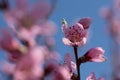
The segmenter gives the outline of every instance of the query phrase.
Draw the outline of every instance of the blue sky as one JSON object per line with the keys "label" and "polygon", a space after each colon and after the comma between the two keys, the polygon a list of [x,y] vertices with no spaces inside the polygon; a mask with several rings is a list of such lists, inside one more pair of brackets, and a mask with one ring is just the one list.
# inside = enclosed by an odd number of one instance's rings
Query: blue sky
{"label": "blue sky", "polygon": [[[86,17],[90,17],[94,20],[93,21],[90,27],[90,35],[91,35],[89,40],[87,44],[83,47],[79,48],[79,56],[80,56],[86,52],[88,50],[93,47],[101,46],[102,47],[105,49],[105,55],[107,56],[108,60],[107,62],[101,63],[86,63],[81,66],[81,72],[82,80],[85,80],[88,75],[92,72],[95,72],[97,77],[101,76],[108,77],[111,71],[110,58],[109,44],[110,38],[109,38],[107,33],[105,29],[106,29],[105,25],[105,21],[100,17],[99,12],[100,8],[104,6],[109,5],[111,4],[110,0],[58,0],[57,5],[53,13],[50,18],[50,20],[54,21],[57,25],[58,27],[58,31],[56,35],[55,34],[56,42],[56,47],[55,47],[62,57],[63,58],[65,53],[70,53],[73,57],[74,58],[73,51],[72,47],[68,46],[65,46],[62,42],[63,32],[62,34],[61,27],[61,22],[62,18],[65,18],[70,25],[74,24],[75,20],[81,18]],[[4,20],[3,22],[3,17],[0,12],[0,26],[6,26]]]}

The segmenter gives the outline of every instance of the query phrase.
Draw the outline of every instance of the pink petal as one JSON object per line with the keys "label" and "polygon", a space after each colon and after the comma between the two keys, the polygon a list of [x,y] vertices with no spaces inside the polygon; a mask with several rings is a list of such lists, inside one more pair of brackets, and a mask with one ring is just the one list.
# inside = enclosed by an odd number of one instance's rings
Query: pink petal
{"label": "pink petal", "polygon": [[53,61],[51,60],[58,61],[60,60],[60,56],[57,52],[51,51],[53,52],[48,51],[48,54],[45,56],[46,60],[50,60]]}
{"label": "pink petal", "polygon": [[92,72],[87,78],[86,80],[96,80],[96,78],[94,72]]}
{"label": "pink petal", "polygon": [[32,68],[31,73],[29,76],[31,79],[37,80],[39,78],[43,77],[44,73],[44,71],[42,67],[38,65],[36,65]]}
{"label": "pink petal", "polygon": [[0,46],[5,50],[10,50],[17,49],[19,45],[19,41],[16,39],[15,39],[10,30],[6,28],[7,29],[1,29],[0,40]]}
{"label": "pink petal", "polygon": [[70,39],[64,38],[62,39],[62,40],[64,44],[70,46],[74,44],[69,40]]}
{"label": "pink petal", "polygon": [[101,77],[99,78],[97,79],[99,80],[106,80],[102,77]]}
{"label": "pink petal", "polygon": [[70,64],[70,63],[72,60],[72,58],[70,54],[68,53],[67,53],[64,58],[64,63],[69,64]]}
{"label": "pink petal", "polygon": [[91,18],[84,18],[79,21],[79,23],[83,25],[84,29],[88,29],[92,21]]}
{"label": "pink petal", "polygon": [[75,71],[77,67],[75,62],[71,61],[71,69],[73,73]]}
{"label": "pink petal", "polygon": [[103,6],[105,7],[101,8],[100,13],[101,17],[106,19],[112,17],[111,9],[107,6]]}
{"label": "pink petal", "polygon": [[44,58],[46,54],[46,50],[47,52],[46,48],[39,46],[41,47],[37,46],[33,48],[30,50],[30,55],[32,59],[34,64],[40,64],[41,62],[41,66],[44,62]]}
{"label": "pink petal", "polygon": [[100,55],[100,56],[95,58],[95,57],[90,60],[90,61],[95,62],[103,62],[107,60],[105,56],[104,55]]}
{"label": "pink petal", "polygon": [[23,10],[23,11],[27,10],[28,6],[28,0],[15,0],[16,4],[15,4],[17,9]]}
{"label": "pink petal", "polygon": [[65,64],[68,70],[69,68],[69,70],[72,74],[76,69],[76,63],[73,62],[72,59],[71,55],[67,53],[64,58],[64,66]]}
{"label": "pink petal", "polygon": [[80,42],[76,42],[75,44],[79,46],[83,46],[85,43],[86,45],[87,39],[85,36]]}
{"label": "pink petal", "polygon": [[52,79],[50,80],[71,80],[70,77],[71,79],[71,75],[67,69],[63,66],[58,66],[60,67],[56,68],[52,76]]}
{"label": "pink petal", "polygon": [[96,79],[96,77],[94,73],[93,71],[87,78],[86,80],[105,80],[105,79],[101,77],[102,78]]}

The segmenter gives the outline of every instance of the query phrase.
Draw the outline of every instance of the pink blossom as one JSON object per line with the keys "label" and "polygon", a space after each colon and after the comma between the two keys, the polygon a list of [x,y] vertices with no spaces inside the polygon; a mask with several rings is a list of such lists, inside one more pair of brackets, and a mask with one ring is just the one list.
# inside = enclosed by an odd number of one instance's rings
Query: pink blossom
{"label": "pink blossom", "polygon": [[71,57],[70,54],[66,54],[64,60],[64,64],[59,65],[58,67],[57,65],[57,69],[56,67],[53,73],[52,80],[71,80],[71,78],[73,74],[73,73],[76,69],[76,64],[73,62]]}
{"label": "pink blossom", "polygon": [[[52,22],[44,20],[48,17],[48,16],[51,10],[51,6],[49,2],[47,1],[42,1],[38,2],[40,1],[35,2],[35,3],[30,9],[29,2],[28,0],[15,0],[15,8],[10,7],[10,9],[6,11],[4,15],[7,22],[10,28],[14,31],[16,36],[20,39],[27,41],[29,44],[29,46],[33,46],[36,45],[36,41],[35,40],[37,36],[38,38],[38,35],[43,36],[49,36],[53,35],[56,30],[54,26],[56,25]],[[47,29],[48,28],[50,29]]]}
{"label": "pink blossom", "polygon": [[25,50],[26,53],[26,48],[22,45],[20,43],[12,34],[8,29],[2,29],[1,33],[0,42],[0,47],[9,54],[7,54],[9,59],[9,60],[15,62],[19,60],[22,56]]}
{"label": "pink blossom", "polygon": [[68,67],[70,72],[73,73],[76,69],[76,65],[72,60],[72,59],[71,55],[67,53],[64,58],[64,65]]}
{"label": "pink blossom", "polygon": [[10,25],[14,28],[12,28],[15,33],[17,36],[18,37],[21,39],[28,41],[28,42],[30,45],[31,46],[35,45],[36,44],[35,40],[38,35],[46,36],[49,37],[47,36],[52,36],[56,31],[55,25],[56,26],[52,21],[47,21],[45,22],[44,22],[40,24],[32,25],[33,26],[29,29],[24,28],[18,29],[16,31],[14,24],[13,26],[10,21]]}
{"label": "pink blossom", "polygon": [[111,23],[109,27],[110,34],[112,35],[117,43],[120,44],[120,35],[119,37],[120,33],[120,25],[119,27],[120,23],[119,24],[120,20],[114,19],[113,20],[112,18]]}
{"label": "pink blossom", "polygon": [[30,48],[26,54],[24,54],[24,56],[17,62],[16,66],[16,70],[14,74],[14,80],[20,80],[18,79],[23,80],[38,80],[40,77],[41,79],[44,74],[44,67],[43,67],[47,60],[49,60],[49,63],[53,58],[54,62],[57,58],[58,60],[58,58],[54,52],[52,55],[52,51],[50,54],[50,52],[46,47],[42,46],[34,46],[30,47]]}
{"label": "pink blossom", "polygon": [[13,36],[10,30],[6,28],[2,29],[1,29],[0,33],[1,31],[0,36],[0,44],[3,49],[7,50],[10,49],[8,50],[13,49],[17,47],[18,47],[18,42],[17,41]]}
{"label": "pink blossom", "polygon": [[35,39],[38,34],[41,33],[41,29],[39,27],[41,26],[35,25],[34,26],[34,27],[28,30],[23,28],[24,29],[22,29],[18,31],[17,32],[17,37],[28,42],[29,44],[29,46],[34,46],[36,44]]}
{"label": "pink blossom", "polygon": [[23,80],[36,80],[41,77],[42,77],[44,73],[43,70],[44,58],[44,54],[42,48],[43,47],[32,47],[34,48],[30,48],[30,50],[25,54],[24,55],[18,62],[16,65],[16,70],[14,74],[14,80],[20,80],[18,79]]}
{"label": "pink blossom", "polygon": [[36,2],[32,8],[29,7],[29,3],[28,0],[14,0],[16,1],[15,8],[15,9],[11,7],[10,8],[10,9],[5,12],[5,18],[8,23],[8,24],[11,28],[15,30],[16,29],[20,29],[22,28],[29,29],[39,22],[40,21],[44,20],[44,18],[45,20],[47,16],[48,17],[49,12],[50,14],[51,8],[50,4],[46,1]]}
{"label": "pink blossom", "polygon": [[54,34],[56,30],[55,25],[54,23],[50,21],[47,21],[38,25],[34,25],[32,28],[28,30],[29,29],[22,28],[21,30],[17,31],[17,37],[19,37],[21,39],[25,40],[30,44],[28,45],[32,46],[36,45],[36,43],[35,39],[39,36],[45,36],[45,38],[50,37]]}
{"label": "pink blossom", "polygon": [[86,80],[96,80],[96,77],[93,71],[87,78]]}
{"label": "pink blossom", "polygon": [[87,61],[96,62],[102,62],[106,61],[106,59],[104,55],[104,50],[100,47],[95,47],[97,48],[93,48],[88,51],[84,56]]}
{"label": "pink blossom", "polygon": [[96,77],[93,71],[87,78],[86,80],[105,80],[105,79],[101,77],[98,79],[96,79]]}
{"label": "pink blossom", "polygon": [[56,67],[58,67],[58,64],[54,62],[50,62],[52,61],[48,62],[45,66],[45,75],[47,75],[53,72]]}
{"label": "pink blossom", "polygon": [[52,75],[51,80],[71,80],[71,75],[67,69],[63,66],[59,66],[59,67],[55,69],[53,74]]}
{"label": "pink blossom", "polygon": [[26,11],[28,9],[29,3],[28,5],[28,0],[15,0],[15,5],[16,7],[15,8],[22,11]]}
{"label": "pink blossom", "polygon": [[104,6],[106,7],[101,8],[100,13],[100,15],[102,18],[109,19],[111,18],[113,14],[112,15],[112,11],[108,6]]}
{"label": "pink blossom", "polygon": [[[118,12],[115,12],[115,17],[117,15],[117,17],[119,17],[120,7],[119,3],[120,5],[120,1],[119,0],[115,0],[114,2],[113,9]],[[118,14],[116,14],[116,13],[117,13]]]}
{"label": "pink blossom", "polygon": [[63,38],[63,40],[64,44],[69,45],[76,46],[74,45],[79,46],[81,46],[85,44],[87,40],[88,29],[91,22],[91,19],[89,18],[84,18],[82,19],[77,23],[71,27],[68,27],[67,23],[64,19],[63,22],[62,29],[65,36],[65,38]]}
{"label": "pink blossom", "polygon": [[[25,55],[24,53],[24,55],[20,60],[18,63],[18,68],[24,68],[30,66],[39,65],[39,64],[43,65],[45,61],[46,57],[46,55],[48,55],[49,54],[47,48],[42,46],[33,46],[35,47],[30,47],[26,53]],[[30,60],[32,61],[29,61]],[[26,65],[25,66],[25,64],[26,64]]]}

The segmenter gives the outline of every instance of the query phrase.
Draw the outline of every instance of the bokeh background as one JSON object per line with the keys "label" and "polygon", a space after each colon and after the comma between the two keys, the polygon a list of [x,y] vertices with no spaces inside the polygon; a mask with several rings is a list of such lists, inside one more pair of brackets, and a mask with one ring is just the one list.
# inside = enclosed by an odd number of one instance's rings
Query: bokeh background
{"label": "bokeh background", "polygon": [[[105,56],[107,57],[107,61],[102,63],[88,63],[82,64],[81,69],[81,76],[82,80],[86,80],[86,78],[91,72],[95,72],[96,76],[98,77],[102,76],[106,78],[108,79],[106,80],[110,80],[110,76],[112,71],[111,63],[110,44],[109,46],[110,40],[110,38],[108,34],[107,28],[105,22],[105,21],[100,15],[100,11],[101,7],[108,5],[111,5],[112,1],[110,0],[58,0],[56,5],[55,9],[50,17],[50,20],[54,21],[56,23],[57,27],[57,33],[55,34],[56,44],[55,49],[60,53],[61,57],[61,62],[63,62],[63,60],[65,53],[70,53],[73,57],[74,59],[73,50],[73,48],[69,46],[64,45],[62,42],[62,37],[64,36],[61,30],[61,24],[62,18],[65,18],[67,21],[69,25],[71,25],[75,23],[78,20],[84,17],[91,17],[92,19],[92,23],[90,27],[90,33],[87,44],[85,46],[81,47],[79,47],[79,56],[83,55],[86,51],[93,47],[99,47],[97,46],[103,47],[103,48],[105,51]],[[0,27],[7,27],[7,25],[4,20],[2,13],[0,13]],[[3,61],[5,57],[6,56],[1,53],[3,52],[0,52],[0,60]],[[12,0],[11,0],[11,4],[12,2]]]}

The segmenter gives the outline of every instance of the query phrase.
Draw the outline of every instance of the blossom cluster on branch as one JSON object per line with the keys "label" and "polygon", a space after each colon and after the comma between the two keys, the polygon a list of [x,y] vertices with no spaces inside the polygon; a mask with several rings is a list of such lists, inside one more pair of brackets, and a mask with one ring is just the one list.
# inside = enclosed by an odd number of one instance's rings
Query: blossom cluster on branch
{"label": "blossom cluster on branch", "polygon": [[[4,17],[8,26],[7,28],[1,28],[0,31],[0,49],[6,54],[7,58],[7,60],[3,62],[2,63],[1,75],[5,75],[8,76],[8,80],[81,80],[80,70],[80,66],[82,63],[91,62],[102,62],[106,61],[106,57],[104,55],[104,50],[100,47],[92,48],[86,52],[83,56],[79,57],[78,55],[78,51],[77,51],[79,46],[84,46],[86,43],[87,39],[89,35],[88,34],[90,25],[92,22],[91,18],[88,17],[80,19],[77,23],[70,27],[65,19],[63,19],[62,24],[62,30],[65,36],[62,40],[65,45],[72,46],[74,50],[75,60],[76,58],[76,64],[72,58],[70,54],[69,55],[70,52],[67,53],[64,58],[64,63],[60,63],[60,55],[54,49],[55,41],[53,37],[54,34],[56,30],[56,26],[53,22],[48,20],[49,17],[53,10],[55,3],[53,4],[51,3],[47,0],[40,0],[36,1],[31,7],[28,0],[15,0],[15,7],[11,6],[8,0],[0,0],[0,9],[3,14]],[[96,80],[95,74],[91,73],[86,80]],[[104,78],[99,78],[99,80],[104,80]],[[1,78],[0,80],[4,80],[4,78]],[[77,71],[77,73],[74,72]]]}

